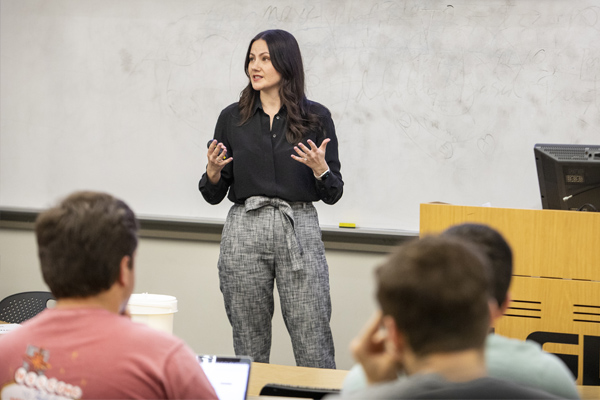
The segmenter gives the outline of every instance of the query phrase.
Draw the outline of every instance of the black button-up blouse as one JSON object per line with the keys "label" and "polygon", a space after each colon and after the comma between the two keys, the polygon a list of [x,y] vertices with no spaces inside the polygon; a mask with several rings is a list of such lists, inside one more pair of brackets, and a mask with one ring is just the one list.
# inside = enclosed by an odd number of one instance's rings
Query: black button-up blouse
{"label": "black button-up blouse", "polygon": [[263,110],[258,100],[253,115],[248,122],[240,126],[240,116],[238,103],[231,104],[221,112],[216,125],[214,138],[223,143],[227,149],[227,155],[235,159],[223,168],[220,181],[216,185],[210,184],[205,172],[199,183],[199,189],[206,201],[211,204],[219,204],[229,190],[228,199],[234,203],[243,204],[246,199],[252,196],[276,197],[291,202],[312,202],[321,200],[328,204],[334,204],[341,198],[343,191],[343,183],[340,171],[341,166],[338,156],[338,142],[333,121],[327,108],[316,102],[310,102],[310,110],[319,116],[323,132],[311,132],[301,141],[309,147],[306,139],[311,139],[318,147],[326,137],[332,140],[327,144],[325,159],[331,171],[328,178],[320,181],[315,178],[312,169],[291,158],[291,154],[296,154],[292,145],[286,139],[287,125],[286,110],[284,106],[274,118],[272,128],[270,130],[270,118]]}

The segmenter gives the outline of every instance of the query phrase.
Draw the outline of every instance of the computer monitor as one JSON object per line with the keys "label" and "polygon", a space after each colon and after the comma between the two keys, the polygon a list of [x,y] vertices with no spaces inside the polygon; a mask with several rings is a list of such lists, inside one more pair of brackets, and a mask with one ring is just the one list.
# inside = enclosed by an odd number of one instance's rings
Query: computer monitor
{"label": "computer monitor", "polygon": [[536,144],[534,148],[542,205],[543,209],[600,211],[600,145],[545,144]]}

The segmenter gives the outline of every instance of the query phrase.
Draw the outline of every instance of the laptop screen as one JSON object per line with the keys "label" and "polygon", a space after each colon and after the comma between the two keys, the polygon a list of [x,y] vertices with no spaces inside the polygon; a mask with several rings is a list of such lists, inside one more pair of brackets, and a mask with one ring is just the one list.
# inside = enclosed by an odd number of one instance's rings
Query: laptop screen
{"label": "laptop screen", "polygon": [[246,399],[247,394],[252,358],[244,356],[226,356],[204,355],[199,355],[198,359],[206,375],[216,392],[217,396],[221,399],[242,400]]}

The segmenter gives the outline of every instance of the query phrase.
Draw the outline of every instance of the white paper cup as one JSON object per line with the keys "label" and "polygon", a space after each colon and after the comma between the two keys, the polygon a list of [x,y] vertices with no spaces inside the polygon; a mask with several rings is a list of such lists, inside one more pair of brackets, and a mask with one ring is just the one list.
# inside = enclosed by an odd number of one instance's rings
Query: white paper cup
{"label": "white paper cup", "polygon": [[155,329],[173,334],[173,321],[174,313],[177,312],[177,299],[172,296],[156,294],[140,293],[142,294],[132,294],[129,300],[128,307],[133,321],[143,323]]}

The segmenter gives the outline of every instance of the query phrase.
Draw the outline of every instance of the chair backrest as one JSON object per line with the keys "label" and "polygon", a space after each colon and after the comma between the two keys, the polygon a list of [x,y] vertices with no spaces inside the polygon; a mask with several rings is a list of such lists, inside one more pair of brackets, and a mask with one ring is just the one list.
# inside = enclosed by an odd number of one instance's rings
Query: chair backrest
{"label": "chair backrest", "polygon": [[11,295],[0,301],[0,321],[19,324],[35,316],[46,308],[49,300],[55,300],[51,292],[39,291],[31,291],[29,292],[24,292]]}

